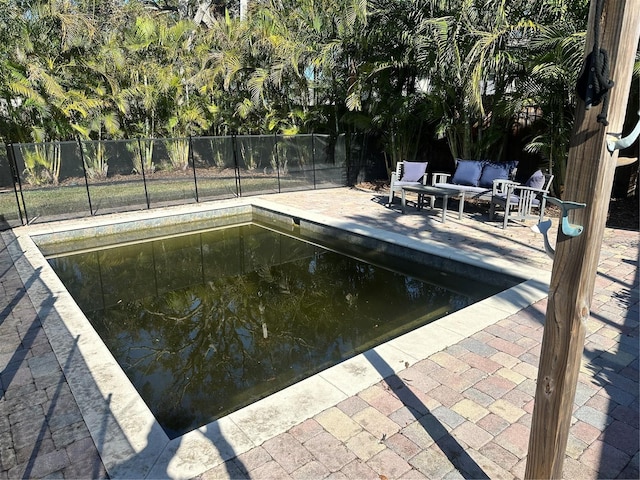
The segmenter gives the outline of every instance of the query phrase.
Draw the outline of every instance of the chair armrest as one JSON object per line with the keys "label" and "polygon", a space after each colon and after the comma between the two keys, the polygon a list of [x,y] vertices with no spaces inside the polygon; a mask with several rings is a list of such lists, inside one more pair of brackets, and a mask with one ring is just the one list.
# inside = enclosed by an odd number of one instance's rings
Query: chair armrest
{"label": "chair armrest", "polygon": [[402,176],[403,167],[404,163],[403,161],[398,161],[396,165],[395,173],[397,177],[397,178],[401,178]]}
{"label": "chair armrest", "polygon": [[395,182],[399,181],[398,180],[398,177],[396,172],[392,172],[391,174],[390,185],[393,186]]}
{"label": "chair armrest", "polygon": [[[516,183],[512,188],[515,191],[528,192],[532,192],[532,194],[537,195],[541,194],[543,195],[549,193],[543,188],[539,188],[529,187],[522,185]],[[525,193],[523,194],[527,194],[529,193]]]}
{"label": "chair armrest", "polygon": [[498,195],[502,195],[506,194],[510,186],[513,192],[513,188],[520,185],[519,183],[511,180],[503,179],[494,179],[492,187],[492,196]]}
{"label": "chair armrest", "polygon": [[437,183],[448,183],[448,180],[451,176],[451,174],[439,172],[434,172],[432,175],[432,185],[434,185]]}
{"label": "chair armrest", "polygon": [[508,197],[506,198],[511,198],[512,192],[518,199],[518,204],[525,207],[528,211],[529,207],[534,199],[541,197],[540,203],[543,209],[546,203],[546,198],[543,197],[547,192],[542,188],[536,188],[519,185],[511,185],[507,187],[508,193]]}

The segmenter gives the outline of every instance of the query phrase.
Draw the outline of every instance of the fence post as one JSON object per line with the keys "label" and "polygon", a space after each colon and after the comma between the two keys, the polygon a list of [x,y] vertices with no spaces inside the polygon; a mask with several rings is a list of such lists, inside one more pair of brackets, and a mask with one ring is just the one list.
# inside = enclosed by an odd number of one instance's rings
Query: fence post
{"label": "fence post", "polygon": [[[20,177],[19,175],[12,143],[4,144],[7,152],[7,156],[11,172],[13,182],[15,198],[16,198],[16,204],[22,225],[28,224],[28,220],[26,206],[23,195]],[[22,201],[22,209],[20,205],[20,198]],[[18,196],[18,189],[20,192],[20,196]],[[24,208],[24,218],[22,211]]]}
{"label": "fence post", "polygon": [[311,135],[312,145],[312,163],[313,183],[314,189],[316,189],[316,177],[315,156],[315,137],[313,131]]}
{"label": "fence post", "polygon": [[[346,133],[345,131],[345,152],[346,174],[346,186],[350,186],[350,182],[352,166],[351,152],[352,144],[351,134],[348,128]],[[335,145],[334,147],[334,157],[335,155]]]}
{"label": "fence post", "polygon": [[91,197],[88,182],[88,180],[82,145],[80,140],[77,135],[76,138],[79,150],[85,182],[85,184],[88,200],[89,205],[90,213],[93,217],[94,214],[92,206]]}
{"label": "fence post", "polygon": [[191,161],[193,170],[194,183],[196,202],[199,203],[199,196],[197,180],[196,171],[195,161],[194,158],[192,144],[192,138],[191,133],[188,138],[189,142],[188,147],[188,156]]}
{"label": "fence post", "polygon": [[236,196],[241,198],[242,194],[240,176],[240,172],[237,155],[237,141],[236,134],[232,132],[231,136],[232,140],[232,146],[235,168]]}
{"label": "fence post", "polygon": [[[607,47],[610,53],[608,60],[612,70],[603,77],[615,79],[615,84],[603,101],[603,107],[591,108],[588,89],[583,90],[586,101],[578,101],[568,157],[565,184],[562,200],[584,204],[585,208],[576,210],[571,222],[583,227],[582,235],[573,236],[565,232],[563,227],[558,231],[542,340],[526,467],[524,479],[562,478],[569,434],[586,334],[589,329],[589,322],[612,187],[619,150],[610,149],[611,132],[622,132],[633,75],[634,62],[640,36],[640,11],[637,0],[607,2],[591,1],[584,55],[585,70],[589,74],[589,58],[592,54],[600,57]],[[586,84],[593,87],[591,79]],[[572,473],[564,472],[568,478]]]}
{"label": "fence post", "polygon": [[280,174],[280,165],[278,151],[278,141],[277,132],[274,131],[274,148],[276,164],[276,168],[278,184],[278,193],[281,193]]}
{"label": "fence post", "polygon": [[141,168],[143,179],[143,183],[147,208],[150,209],[150,203],[147,188],[145,172],[144,161],[143,151],[142,149],[140,137],[138,137],[137,140],[139,148],[140,157],[141,163]]}

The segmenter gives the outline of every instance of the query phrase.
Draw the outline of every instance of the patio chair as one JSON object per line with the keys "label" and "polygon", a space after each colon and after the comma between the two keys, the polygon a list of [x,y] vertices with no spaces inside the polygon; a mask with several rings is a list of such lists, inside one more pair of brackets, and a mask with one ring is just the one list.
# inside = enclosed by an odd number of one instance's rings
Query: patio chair
{"label": "patio chair", "polygon": [[489,221],[494,219],[496,207],[500,207],[504,210],[503,229],[506,229],[509,220],[525,220],[538,218],[541,223],[544,216],[544,211],[546,204],[546,199],[543,195],[548,194],[551,183],[554,177],[552,174],[543,174],[538,170],[524,185],[510,180],[496,180],[494,181],[489,213]]}
{"label": "patio chair", "polygon": [[409,186],[426,185],[427,176],[426,171],[428,163],[426,162],[417,162],[399,161],[396,166],[396,171],[392,172],[391,177],[389,197],[388,205],[392,204],[395,192],[401,192],[403,186]]}

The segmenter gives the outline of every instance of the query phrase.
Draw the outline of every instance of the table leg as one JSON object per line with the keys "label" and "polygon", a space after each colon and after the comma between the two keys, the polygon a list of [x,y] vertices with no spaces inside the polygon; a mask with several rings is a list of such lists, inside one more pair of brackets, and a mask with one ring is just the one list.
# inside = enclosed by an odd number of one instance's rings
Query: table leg
{"label": "table leg", "polygon": [[463,191],[461,191],[459,198],[459,220],[462,220],[463,216],[464,203],[465,197],[465,192]]}
{"label": "table leg", "polygon": [[405,213],[406,201],[406,193],[404,189],[404,188],[402,189],[401,200],[402,211],[403,215]]}
{"label": "table leg", "polygon": [[424,194],[418,194],[418,210],[422,210],[423,209],[425,205],[424,206],[427,196]]}
{"label": "table leg", "polygon": [[443,195],[443,199],[442,216],[442,223],[445,223],[446,219],[447,209],[448,199],[448,195]]}

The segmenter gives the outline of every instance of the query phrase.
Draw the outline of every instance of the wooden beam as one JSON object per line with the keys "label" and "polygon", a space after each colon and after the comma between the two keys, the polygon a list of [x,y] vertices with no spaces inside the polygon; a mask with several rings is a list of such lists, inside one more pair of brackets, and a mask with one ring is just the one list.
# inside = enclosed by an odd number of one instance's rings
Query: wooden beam
{"label": "wooden beam", "polygon": [[640,0],[605,0],[601,19],[595,17],[597,0],[592,0],[589,16],[589,29],[586,41],[585,56],[592,51],[594,39],[594,22],[600,21],[601,47],[609,52],[610,78],[616,83],[609,92],[608,127],[597,121],[602,104],[587,110],[583,101],[579,100],[576,112],[576,119],[570,146],[563,200],[586,203],[586,209],[571,211],[570,222],[585,226],[581,236],[570,237],[563,234],[559,227],[543,336],[525,478],[530,479],[561,478],[578,377],[584,346],[586,323],[589,317],[598,263],[609,204],[618,152],[609,152],[607,148],[607,133],[618,133],[622,131],[631,82],[633,64],[640,37]]}

